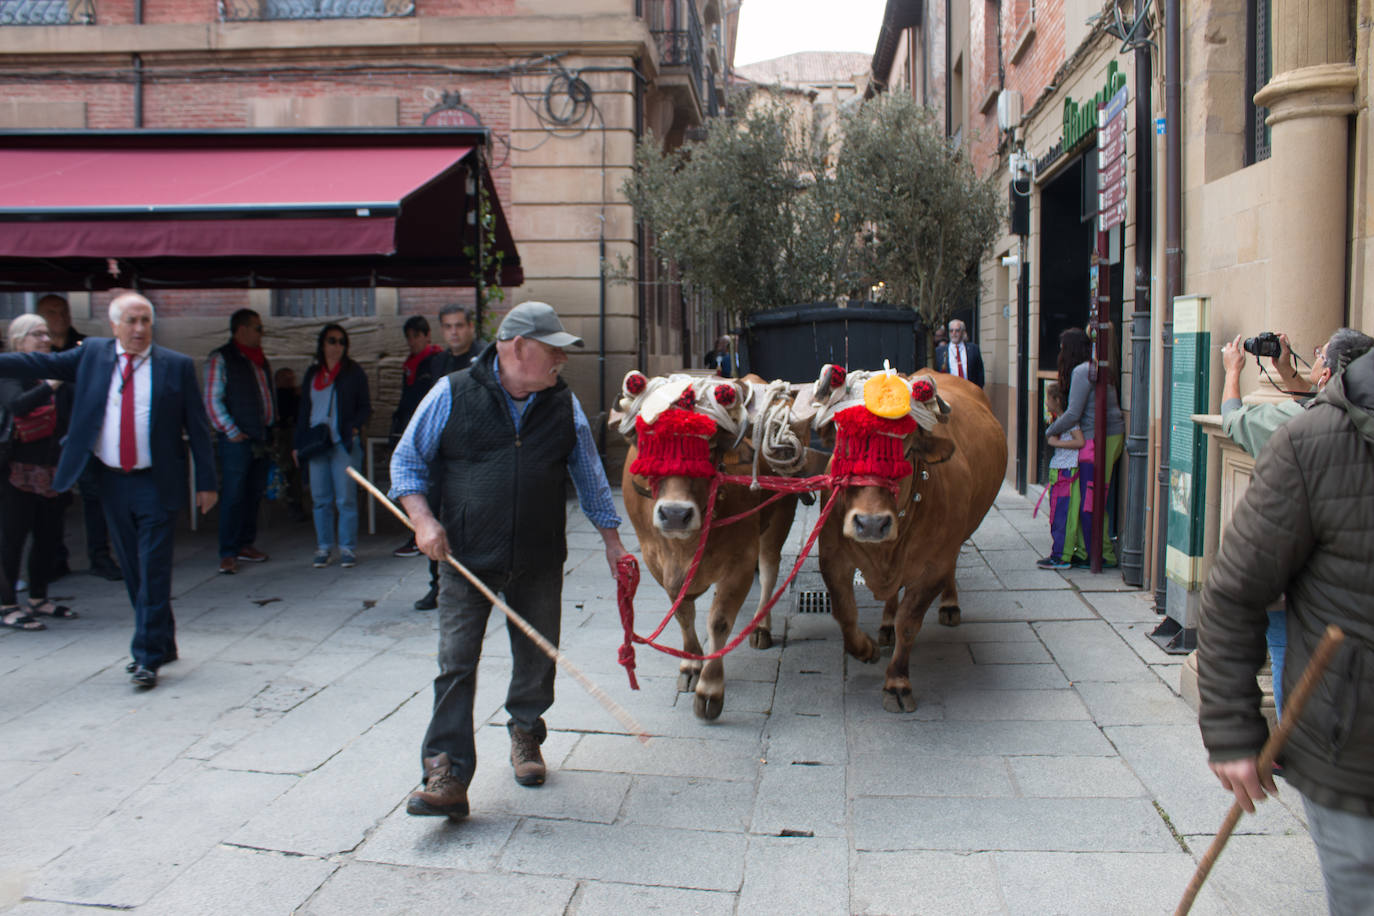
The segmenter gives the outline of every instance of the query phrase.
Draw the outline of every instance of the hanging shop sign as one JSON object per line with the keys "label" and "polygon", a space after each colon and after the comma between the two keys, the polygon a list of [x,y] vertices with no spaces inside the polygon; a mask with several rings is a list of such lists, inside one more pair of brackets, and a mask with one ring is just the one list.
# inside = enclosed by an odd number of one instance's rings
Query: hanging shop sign
{"label": "hanging shop sign", "polygon": [[1123,87],[1099,110],[1098,147],[1098,193],[1099,231],[1106,231],[1125,222],[1127,189],[1125,143],[1127,90]]}

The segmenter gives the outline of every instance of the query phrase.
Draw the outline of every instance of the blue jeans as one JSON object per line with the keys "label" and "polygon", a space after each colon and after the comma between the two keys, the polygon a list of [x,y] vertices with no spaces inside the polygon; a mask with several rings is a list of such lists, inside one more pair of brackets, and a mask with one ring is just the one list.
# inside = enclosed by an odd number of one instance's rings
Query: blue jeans
{"label": "blue jeans", "polygon": [[356,470],[361,470],[361,448],[356,438],[350,451],[336,442],[331,453],[308,461],[309,482],[313,503],[313,516],[319,552],[328,552],[336,543],[341,551],[356,552],[358,522],[357,499],[357,484],[347,475],[346,470],[350,465]]}
{"label": "blue jeans", "polygon": [[1303,795],[1303,802],[1312,839],[1316,847],[1327,892],[1329,913],[1333,916],[1368,916],[1374,912],[1374,818],[1316,804]]}
{"label": "blue jeans", "polygon": [[220,463],[219,534],[219,554],[221,558],[237,556],[239,549],[255,544],[259,509],[264,494],[271,462],[265,444],[248,440],[232,442],[220,435],[217,443]]}
{"label": "blue jeans", "polygon": [[1286,612],[1282,610],[1268,612],[1268,626],[1266,632],[1266,640],[1270,656],[1273,685],[1273,694],[1276,718],[1281,718],[1283,691],[1283,674],[1286,649]]}

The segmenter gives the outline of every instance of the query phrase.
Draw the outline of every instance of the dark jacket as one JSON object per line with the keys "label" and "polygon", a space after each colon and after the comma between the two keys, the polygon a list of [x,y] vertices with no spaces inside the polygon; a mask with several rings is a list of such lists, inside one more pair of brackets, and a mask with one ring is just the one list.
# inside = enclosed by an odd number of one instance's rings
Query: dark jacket
{"label": "dark jacket", "polygon": [[[222,357],[225,375],[224,407],[240,433],[254,441],[266,442],[268,430],[265,413],[265,408],[254,365],[231,340],[216,351]],[[261,371],[265,374],[269,398],[275,399],[275,387],[270,362],[265,360]]]}
{"label": "dark jacket", "polygon": [[[457,371],[468,368],[471,364],[480,354],[482,348],[476,342],[463,355],[454,355],[447,349],[430,357],[430,368],[432,379],[437,380]],[[417,408],[420,401],[416,401]]]}
{"label": "dark jacket", "polygon": [[[350,360],[348,365],[341,369],[334,382],[335,392],[335,409],[341,441],[345,449],[351,449],[354,429],[362,430],[371,415],[370,393],[366,373],[357,363]],[[295,448],[302,448],[308,439],[311,425],[312,398],[321,394],[313,388],[313,380],[319,368],[317,364],[312,364],[306,371],[301,387],[295,435]]]}
{"label": "dark jacket", "polygon": [[438,376],[435,372],[434,366],[436,358],[442,355],[442,351],[423,359],[418,363],[413,381],[406,383],[403,376],[402,390],[398,405],[393,415],[390,432],[393,440],[401,435],[424,397],[429,392]]}
{"label": "dark jacket", "polygon": [[442,482],[442,521],[456,558],[472,569],[487,573],[519,572],[563,563],[566,558],[565,503],[568,458],[577,444],[571,393],[561,378],[551,389],[538,392],[522,417],[519,434],[492,369],[496,350],[488,347],[470,369],[448,376],[452,398],[449,418],[442,433],[435,463]]}
{"label": "dark jacket", "polygon": [[[187,471],[183,433],[188,437],[195,464],[195,490],[217,491],[213,449],[206,415],[193,361],[183,354],[154,344],[151,351],[150,364],[154,401],[150,433],[151,457],[162,505],[173,512],[186,501]],[[0,355],[0,378],[52,378],[75,383],[69,434],[63,446],[53,485],[55,491],[71,490],[92,458],[104,423],[106,402],[115,366],[115,340],[111,338],[87,338],[81,347],[59,353],[13,353]]]}
{"label": "dark jacket", "polygon": [[[983,361],[977,345],[971,342],[965,341],[965,349],[968,361],[966,372],[967,379],[982,388],[985,380]],[[951,372],[948,362],[948,344],[941,344],[936,347],[934,370],[945,374]]]}
{"label": "dark jacket", "polygon": [[32,442],[21,442],[16,431],[11,428],[9,461],[52,467],[56,466],[59,458],[61,437],[65,432],[70,399],[59,400],[57,393],[44,381],[35,379],[27,382],[11,378],[0,378],[0,408],[7,412],[10,417],[22,417],[39,408],[50,404],[58,406],[58,422],[53,434]]}
{"label": "dark jacket", "polygon": [[1268,733],[1255,676],[1265,657],[1266,608],[1281,595],[1286,595],[1288,644],[1284,670],[1285,695],[1290,697],[1328,623],[1340,626],[1347,638],[1299,718],[1282,757],[1288,780],[1314,803],[1374,817],[1374,641],[1374,353],[1361,356],[1328,383],[1309,410],[1279,428],[1260,455],[1249,486],[1231,521],[1202,595],[1198,632],[1198,663],[1201,733],[1212,760],[1239,759],[1257,754]]}

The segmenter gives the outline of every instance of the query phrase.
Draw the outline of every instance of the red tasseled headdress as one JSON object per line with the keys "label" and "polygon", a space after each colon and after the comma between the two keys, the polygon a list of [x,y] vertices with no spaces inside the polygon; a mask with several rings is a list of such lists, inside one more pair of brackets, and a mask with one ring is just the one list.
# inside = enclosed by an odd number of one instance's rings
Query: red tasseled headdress
{"label": "red tasseled headdress", "polygon": [[636,418],[636,426],[638,454],[630,469],[632,474],[653,478],[676,477],[711,477],[717,472],[710,459],[709,440],[716,430],[716,423],[708,416],[682,409],[670,408],[659,415],[652,425],[645,423],[643,416]]}
{"label": "red tasseled headdress", "polygon": [[831,471],[834,476],[870,476],[896,480],[910,475],[913,469],[911,463],[904,458],[904,438],[916,428],[916,420],[909,414],[893,419],[884,418],[872,413],[863,405],[857,405],[837,412],[834,417],[836,428],[836,442]]}

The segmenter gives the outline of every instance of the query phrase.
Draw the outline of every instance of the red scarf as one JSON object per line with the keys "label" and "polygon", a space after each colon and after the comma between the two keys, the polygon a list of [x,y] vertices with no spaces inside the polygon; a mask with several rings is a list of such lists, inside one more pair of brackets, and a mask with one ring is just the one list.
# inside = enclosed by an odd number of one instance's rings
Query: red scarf
{"label": "red scarf", "polygon": [[420,363],[424,360],[437,353],[442,349],[438,345],[431,344],[424,350],[417,354],[410,356],[405,362],[405,384],[409,386],[415,383],[416,374]]}
{"label": "red scarf", "polygon": [[260,369],[264,368],[265,364],[265,356],[261,347],[249,347],[235,341],[235,345],[239,352],[251,361],[254,365]]}
{"label": "red scarf", "polygon": [[332,370],[322,363],[318,367],[313,378],[313,388],[318,391],[322,391],[329,387],[334,381],[338,374],[342,366],[342,360],[334,366]]}

